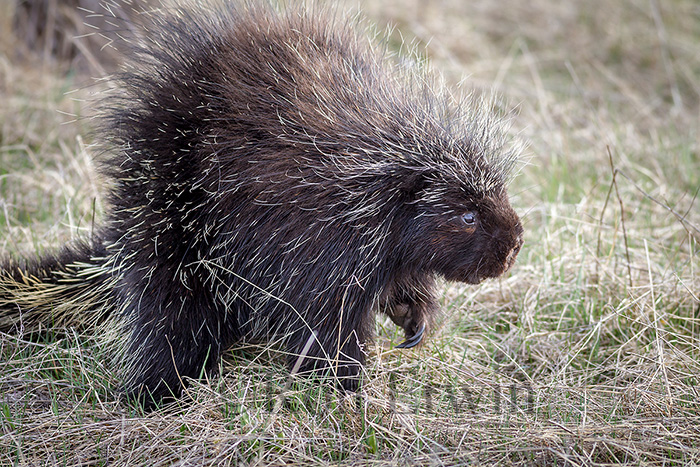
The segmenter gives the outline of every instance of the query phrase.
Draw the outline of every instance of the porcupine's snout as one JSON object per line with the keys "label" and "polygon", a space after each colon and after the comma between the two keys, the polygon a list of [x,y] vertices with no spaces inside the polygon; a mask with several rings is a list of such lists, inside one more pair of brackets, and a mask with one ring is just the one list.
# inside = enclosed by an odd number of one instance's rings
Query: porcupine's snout
{"label": "porcupine's snout", "polygon": [[504,273],[510,270],[514,264],[517,257],[522,247],[524,241],[523,236],[523,230],[520,225],[519,233],[517,237],[513,246],[507,255],[504,264],[505,264]]}
{"label": "porcupine's snout", "polygon": [[494,242],[494,249],[497,257],[494,263],[501,267],[495,267],[492,275],[489,277],[498,277],[510,270],[514,264],[523,244],[523,227],[518,219],[508,231],[504,232],[497,236],[498,240]]}

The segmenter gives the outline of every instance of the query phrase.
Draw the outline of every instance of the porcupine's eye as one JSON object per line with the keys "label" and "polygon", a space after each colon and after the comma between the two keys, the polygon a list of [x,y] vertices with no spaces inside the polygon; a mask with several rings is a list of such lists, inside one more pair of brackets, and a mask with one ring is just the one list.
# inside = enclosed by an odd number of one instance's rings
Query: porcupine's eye
{"label": "porcupine's eye", "polygon": [[473,211],[468,211],[460,216],[460,219],[463,224],[468,228],[472,229],[476,226],[477,216],[475,212]]}

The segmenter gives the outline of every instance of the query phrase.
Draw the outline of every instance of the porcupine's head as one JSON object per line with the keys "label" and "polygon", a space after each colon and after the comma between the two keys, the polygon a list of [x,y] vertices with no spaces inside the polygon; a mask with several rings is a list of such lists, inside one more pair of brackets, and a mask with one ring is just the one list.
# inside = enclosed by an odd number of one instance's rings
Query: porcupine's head
{"label": "porcupine's head", "polygon": [[476,284],[485,279],[498,277],[511,268],[523,243],[523,227],[508,198],[507,187],[520,152],[518,145],[507,147],[505,134],[507,121],[495,116],[493,101],[470,97],[449,110],[450,116],[440,120],[440,124],[423,134],[422,139],[431,143],[422,145],[419,154],[414,148],[407,158],[404,190],[408,197],[409,216],[403,229],[403,254],[415,268],[423,272],[436,274],[448,280]]}

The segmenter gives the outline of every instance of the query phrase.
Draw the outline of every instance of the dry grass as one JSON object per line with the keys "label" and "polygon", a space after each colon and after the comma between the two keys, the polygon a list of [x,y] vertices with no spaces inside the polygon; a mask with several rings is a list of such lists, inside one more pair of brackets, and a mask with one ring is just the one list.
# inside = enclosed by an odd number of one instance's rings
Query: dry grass
{"label": "dry grass", "polygon": [[[512,187],[514,204],[526,217],[526,245],[509,277],[477,287],[445,286],[443,325],[424,348],[414,351],[392,350],[389,342],[400,337],[387,319],[378,319],[378,334],[366,371],[367,381],[357,398],[342,399],[326,386],[300,380],[289,387],[281,360],[264,349],[234,349],[221,364],[222,378],[192,385],[190,400],[148,415],[114,399],[112,373],[103,365],[99,347],[83,336],[59,335],[34,343],[15,336],[0,335],[0,465],[80,464],[183,465],[255,464],[450,465],[467,463],[557,465],[683,465],[700,463],[700,258],[700,207],[697,197],[700,186],[700,8],[693,0],[626,0],[618,2],[520,2],[396,0],[363,4],[372,21],[397,25],[393,38],[416,42],[454,85],[496,88],[520,108],[518,131],[530,142],[529,161]],[[72,79],[26,60],[14,61],[12,39],[5,34],[0,59],[0,236],[2,250],[14,252],[46,248],[88,231],[95,210],[99,216],[99,186],[90,163],[90,125],[85,104],[94,89],[85,78]]]}

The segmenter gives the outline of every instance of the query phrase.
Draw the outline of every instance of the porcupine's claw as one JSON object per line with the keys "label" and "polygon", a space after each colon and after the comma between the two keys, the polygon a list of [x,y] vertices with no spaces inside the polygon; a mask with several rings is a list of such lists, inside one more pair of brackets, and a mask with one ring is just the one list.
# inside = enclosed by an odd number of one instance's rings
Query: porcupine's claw
{"label": "porcupine's claw", "polygon": [[419,344],[422,340],[423,335],[426,327],[425,323],[423,323],[413,336],[412,336],[396,346],[395,348],[412,348]]}

